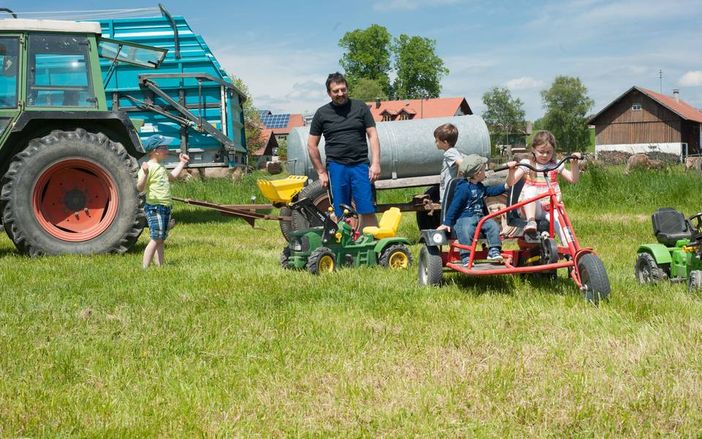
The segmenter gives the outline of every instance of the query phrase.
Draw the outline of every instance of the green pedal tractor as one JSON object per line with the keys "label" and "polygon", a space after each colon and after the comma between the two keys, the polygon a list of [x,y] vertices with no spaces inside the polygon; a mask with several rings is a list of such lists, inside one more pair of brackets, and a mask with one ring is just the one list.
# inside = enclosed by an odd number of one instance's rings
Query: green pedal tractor
{"label": "green pedal tractor", "polygon": [[690,291],[697,291],[702,289],[702,213],[698,213],[687,218],[683,214],[672,208],[660,208],[652,216],[653,233],[658,243],[639,245],[635,269],[636,279],[642,284],[649,284],[667,280],[675,282],[687,282]]}
{"label": "green pedal tractor", "polygon": [[286,179],[270,181],[259,181],[259,187],[264,195],[273,202],[287,202],[290,209],[303,215],[312,226],[307,229],[290,232],[287,246],[283,249],[280,259],[282,267],[290,269],[306,269],[314,274],[334,271],[339,266],[381,265],[394,269],[407,269],[412,262],[408,239],[395,236],[401,220],[401,211],[394,207],[384,212],[377,227],[365,227],[361,232],[353,225],[358,223],[358,215],[350,206],[342,205],[344,212],[343,217],[336,222],[331,218],[330,212],[321,212],[309,198],[303,198],[291,203],[292,198],[304,187],[305,179],[293,176]]}

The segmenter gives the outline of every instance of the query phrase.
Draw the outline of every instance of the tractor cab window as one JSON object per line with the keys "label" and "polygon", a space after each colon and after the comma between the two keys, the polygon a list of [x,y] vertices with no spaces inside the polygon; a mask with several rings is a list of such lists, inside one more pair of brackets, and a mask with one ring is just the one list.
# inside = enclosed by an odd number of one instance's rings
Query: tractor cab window
{"label": "tractor cab window", "polygon": [[36,34],[29,37],[29,51],[27,87],[27,98],[29,106],[54,107],[98,107],[91,78],[88,39],[84,36],[49,34]]}
{"label": "tractor cab window", "polygon": [[18,37],[0,37],[0,109],[5,108],[13,108],[17,107],[17,100],[18,92],[17,88],[18,66]]}

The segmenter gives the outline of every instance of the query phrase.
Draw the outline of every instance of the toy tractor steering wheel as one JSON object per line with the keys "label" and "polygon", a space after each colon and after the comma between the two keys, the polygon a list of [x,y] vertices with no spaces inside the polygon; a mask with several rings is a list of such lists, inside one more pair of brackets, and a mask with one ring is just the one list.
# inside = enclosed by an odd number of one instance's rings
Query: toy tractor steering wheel
{"label": "toy tractor steering wheel", "polygon": [[349,218],[347,217],[355,218],[357,219],[359,215],[351,206],[341,203],[339,205],[343,212],[343,217],[341,218]]}
{"label": "toy tractor steering wheel", "polygon": [[[695,229],[697,233],[702,233],[702,212],[699,212],[687,218],[688,223]],[[694,224],[693,222],[694,219]]]}

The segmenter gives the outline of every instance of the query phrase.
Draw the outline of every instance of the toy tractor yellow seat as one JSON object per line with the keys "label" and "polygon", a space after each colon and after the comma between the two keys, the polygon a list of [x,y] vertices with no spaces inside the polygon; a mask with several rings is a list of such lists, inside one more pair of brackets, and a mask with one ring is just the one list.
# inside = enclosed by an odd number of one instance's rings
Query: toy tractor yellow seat
{"label": "toy tractor yellow seat", "polygon": [[384,212],[377,227],[373,226],[363,227],[363,233],[371,235],[377,239],[389,238],[395,236],[401,220],[401,213],[400,209],[396,207],[393,207]]}
{"label": "toy tractor yellow seat", "polygon": [[671,208],[659,208],[652,216],[652,220],[653,232],[656,237],[658,242],[669,247],[675,247],[677,240],[688,239],[692,240],[694,231],[688,220],[684,216],[681,212]]}

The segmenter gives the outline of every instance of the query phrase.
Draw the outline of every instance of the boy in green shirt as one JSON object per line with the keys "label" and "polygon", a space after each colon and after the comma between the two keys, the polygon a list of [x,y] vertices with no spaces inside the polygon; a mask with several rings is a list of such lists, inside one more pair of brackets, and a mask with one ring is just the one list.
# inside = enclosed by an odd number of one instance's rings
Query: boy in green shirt
{"label": "boy in green shirt", "polygon": [[165,168],[160,162],[168,156],[168,146],[173,139],[158,135],[153,135],[144,142],[144,150],[148,153],[149,160],[142,163],[139,173],[136,188],[141,192],[146,192],[146,202],[144,208],[150,232],[150,240],[145,249],[143,257],[143,268],[148,268],[153,259],[156,266],[161,266],[164,260],[164,242],[168,234],[168,225],[170,220],[172,205],[170,186],[170,180],[176,179],[189,161],[189,157],[185,154],[179,154],[179,163],[169,174]]}

